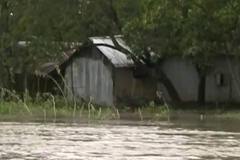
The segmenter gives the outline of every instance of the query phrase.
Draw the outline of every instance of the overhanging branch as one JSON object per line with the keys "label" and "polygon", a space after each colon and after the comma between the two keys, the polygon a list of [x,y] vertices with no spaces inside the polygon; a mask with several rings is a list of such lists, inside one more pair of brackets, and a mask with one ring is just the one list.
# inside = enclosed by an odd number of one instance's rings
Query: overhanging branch
{"label": "overhanging branch", "polygon": [[115,50],[122,52],[127,55],[133,54],[130,52],[130,51],[121,46],[120,46],[117,42],[118,46],[114,45],[115,46],[107,44],[97,43],[99,44],[93,44],[96,46],[103,46],[108,47]]}
{"label": "overhanging branch", "polygon": [[122,31],[122,27],[123,28],[118,16],[116,9],[115,9],[113,4],[113,0],[109,0],[110,5],[110,9],[109,7],[111,13],[112,14],[108,16],[113,20],[113,21],[119,31]]}

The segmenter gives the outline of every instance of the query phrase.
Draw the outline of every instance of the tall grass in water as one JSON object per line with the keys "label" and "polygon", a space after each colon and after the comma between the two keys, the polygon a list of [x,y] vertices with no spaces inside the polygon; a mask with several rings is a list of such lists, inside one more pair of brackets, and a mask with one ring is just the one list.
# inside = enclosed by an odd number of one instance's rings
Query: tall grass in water
{"label": "tall grass in water", "polygon": [[71,94],[73,98],[74,104],[73,118],[74,116],[75,118],[76,113],[77,103],[76,102],[75,95],[74,95],[72,90],[70,89],[66,83],[66,81],[62,74],[61,75],[61,71],[59,67],[57,67],[57,72],[58,74],[61,78],[64,84],[64,86]]}
{"label": "tall grass in water", "polygon": [[[156,96],[157,94],[157,98],[163,101],[163,105],[159,108],[162,109],[160,113],[155,115],[156,116],[152,119],[155,121],[158,120],[167,115],[167,119],[169,122],[170,120],[171,114],[169,106],[166,101],[161,92],[159,91],[157,91]],[[166,113],[167,110],[167,114]]]}
{"label": "tall grass in water", "polygon": [[[12,97],[16,97],[13,100],[13,98],[8,101],[3,98],[4,97],[3,93],[4,89],[2,89],[1,96],[2,97],[0,101],[0,116],[1,114],[3,119],[4,115],[8,117],[23,116],[26,118],[31,118],[26,116],[26,114],[25,110],[27,110],[33,119],[34,118],[38,118],[42,117],[44,121],[48,118],[69,118],[71,114],[72,113],[78,111],[79,109],[80,116],[78,117],[82,118],[95,119],[101,120],[108,119],[120,119],[120,115],[117,109],[116,109],[112,107],[106,107],[106,109],[101,108],[100,106],[98,110],[92,103],[92,98],[90,98],[89,102],[85,104],[82,104],[82,107],[77,108],[74,112],[74,108],[67,108],[63,106],[64,102],[60,97],[56,97],[50,93],[38,93],[35,98],[30,97],[28,92],[27,91],[24,95],[24,101],[22,101],[16,93],[12,92],[11,93]],[[24,105],[24,110],[19,110],[22,108],[18,106],[20,105]],[[88,117],[82,117],[83,114],[87,116]]]}
{"label": "tall grass in water", "polygon": [[162,100],[164,104],[163,107],[167,108],[168,112],[168,122],[170,119],[171,113],[168,105],[165,99],[160,91],[157,91],[157,97]]}
{"label": "tall grass in water", "polygon": [[[74,106],[73,106],[74,108],[72,116],[75,117],[76,113],[77,104],[76,101],[75,97],[72,91],[68,86],[66,83],[66,81],[62,74],[61,75],[61,71],[59,67],[56,68],[58,74],[61,78],[64,84],[64,86],[68,91],[69,92],[71,93],[73,98]],[[41,76],[49,78],[55,83],[62,94],[64,98],[65,104],[66,109],[68,106],[66,95],[61,87],[55,79],[48,75],[39,71],[36,71],[36,74]],[[53,95],[52,98],[54,98]]]}
{"label": "tall grass in water", "polygon": [[[55,97],[50,93],[43,93],[46,95],[50,97],[52,101],[52,105],[54,117],[55,119],[57,117],[56,110],[56,106]],[[44,113],[45,113],[45,112],[44,111]],[[45,115],[44,114],[44,116],[45,116]]]}
{"label": "tall grass in water", "polygon": [[100,120],[109,119],[120,119],[120,115],[118,109],[117,109],[114,107],[95,107],[92,102],[93,102],[93,98],[91,97],[89,97],[89,101],[87,103],[83,103],[81,107],[79,112],[80,114],[80,118],[82,117],[84,109],[88,110],[87,111],[87,118],[90,119],[102,119]]}
{"label": "tall grass in water", "polygon": [[[21,100],[18,95],[17,95],[13,92],[12,92],[9,90],[5,88],[1,87],[0,86],[1,94],[1,101],[5,102],[4,101],[4,97],[8,95],[7,94],[13,98],[14,98],[23,105],[30,115],[32,116],[32,113],[26,104],[26,103]],[[13,103],[12,101],[11,103]]]}
{"label": "tall grass in water", "polygon": [[140,117],[141,120],[143,120],[143,114],[145,115],[152,116],[150,117],[154,116],[153,117],[152,120],[155,121],[162,120],[167,118],[168,121],[170,121],[170,115],[171,115],[169,106],[162,95],[163,94],[159,91],[157,91],[156,94],[158,99],[162,101],[163,103],[163,104],[159,106],[154,103],[154,101],[150,102],[147,106],[143,106],[142,109],[138,108],[138,113]]}
{"label": "tall grass in water", "polygon": [[[63,116],[67,116],[68,112],[72,114],[72,117],[76,117],[76,113],[78,112],[79,113],[79,117],[82,118],[83,113],[84,114],[86,115],[88,119],[102,119],[100,120],[109,119],[120,119],[121,117],[119,112],[117,108],[113,107],[95,107],[93,103],[93,99],[94,98],[90,97],[88,102],[81,105],[77,104],[77,103],[73,94],[73,93],[69,87],[68,87],[64,78],[61,74],[59,69],[58,68],[58,73],[61,77],[64,83],[66,89],[73,95],[74,99],[74,104],[73,109],[68,107],[68,101],[66,97],[66,93],[64,91],[55,79],[48,75],[47,75],[40,72],[35,73],[39,76],[50,78],[58,87],[61,92],[63,96],[62,98],[58,97],[55,96],[50,93],[38,93],[36,97],[33,101],[28,92],[29,91],[25,91],[23,100],[20,99],[18,95],[14,92],[12,92],[3,88],[1,90],[7,93],[11,94],[11,96],[16,98],[15,99],[19,102],[17,103],[13,101],[8,103],[3,102],[5,107],[7,103],[8,104],[12,104],[8,107],[7,111],[12,111],[12,109],[20,105],[18,103],[21,103],[31,116],[36,113],[38,114],[40,113],[36,110],[39,109],[45,120],[49,115],[49,111],[53,111],[53,116],[54,118],[61,117],[61,113]],[[170,111],[168,106],[164,98],[160,95],[162,94],[158,92],[158,97],[162,99],[165,103],[164,106],[167,107],[169,115],[170,115]],[[141,118],[143,121],[143,117],[141,109],[139,107],[138,111]],[[30,108],[28,107],[31,106]]]}
{"label": "tall grass in water", "polygon": [[42,77],[46,77],[50,79],[55,83],[62,94],[64,98],[65,103],[66,107],[68,104],[67,105],[67,100],[65,94],[63,90],[59,84],[55,79],[48,75],[37,70],[35,72],[36,75]]}
{"label": "tall grass in water", "polygon": [[141,121],[143,121],[142,113],[140,108],[138,108],[139,116],[140,114]]}
{"label": "tall grass in water", "polygon": [[[23,100],[13,91],[11,91],[2,87],[0,87],[1,92],[0,107],[0,114],[4,115],[5,114],[11,115],[15,116],[16,114],[19,115],[20,115],[22,110],[19,108],[22,104],[31,117],[34,116],[32,111],[30,110],[34,110],[38,109],[37,112],[39,115],[39,111],[43,108],[44,118],[46,118],[46,107],[52,107],[54,116],[55,119],[57,115],[56,113],[55,98],[51,93],[46,93],[40,94],[39,92],[36,96],[35,100],[32,99],[32,97],[30,97],[29,92],[26,90],[23,95]],[[51,103],[48,103],[49,101],[43,98],[45,96],[50,97],[51,101]],[[45,103],[40,103],[43,102]],[[45,105],[43,104],[46,103]],[[20,106],[19,104],[20,102]]]}

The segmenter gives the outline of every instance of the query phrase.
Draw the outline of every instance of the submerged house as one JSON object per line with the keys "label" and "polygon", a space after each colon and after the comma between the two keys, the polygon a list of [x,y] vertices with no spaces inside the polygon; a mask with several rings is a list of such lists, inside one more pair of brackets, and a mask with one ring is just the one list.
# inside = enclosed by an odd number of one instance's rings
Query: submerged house
{"label": "submerged house", "polygon": [[[157,81],[148,77],[135,77],[134,74],[136,67],[133,61],[127,58],[125,54],[119,51],[109,47],[105,46],[99,46],[96,44],[105,44],[114,46],[112,41],[110,37],[94,37],[90,38],[91,45],[83,46],[76,50],[73,54],[69,55],[69,59],[59,66],[65,70],[65,76],[67,83],[67,88],[72,90],[68,92],[69,99],[73,94],[78,101],[89,99],[92,96],[94,104],[107,105],[119,105],[123,103],[128,102],[137,98],[141,97],[145,99],[153,100],[155,98],[157,89]],[[127,49],[129,49],[122,40],[121,37],[116,36],[116,39],[121,46]]]}
{"label": "submerged house", "polygon": [[[94,104],[109,105],[119,105],[133,101],[137,98],[149,100],[154,100],[156,96],[156,91],[159,90],[163,93],[165,100],[172,101],[164,85],[147,75],[138,75],[138,68],[131,59],[128,59],[126,55],[122,52],[109,47],[109,45],[114,46],[114,45],[110,37],[90,37],[91,44],[81,46],[74,50],[62,54],[66,59],[66,60],[58,64],[57,63],[66,79],[66,90],[69,98],[75,97],[78,101],[87,100],[92,96]],[[220,55],[211,59],[212,65],[214,66],[213,71],[206,76],[205,97],[206,102],[240,102],[240,83],[238,84],[236,80],[240,82],[240,64],[233,56],[229,57],[229,63],[225,55]],[[187,59],[176,59],[172,58],[163,60],[160,65],[165,74],[171,81],[183,102],[197,102],[199,79],[198,74],[194,66]],[[121,46],[129,50],[129,48],[123,41],[120,36],[116,36],[116,39]],[[50,67],[47,73],[53,75],[56,73],[55,67]],[[232,71],[228,69],[230,64],[232,67]],[[234,73],[235,78],[233,78],[232,73]],[[99,44],[107,44],[105,45],[97,45]]]}
{"label": "submerged house", "polygon": [[[206,76],[205,97],[205,102],[240,102],[240,85],[236,81],[240,82],[240,64],[238,59],[234,56],[229,56],[229,62],[225,55],[220,55],[215,57],[210,60],[213,67],[213,70]],[[186,60],[180,59],[172,59],[164,61],[161,65],[166,74],[173,84],[177,91],[180,97],[183,102],[197,102],[199,79],[198,74],[194,66]],[[172,101],[165,87],[161,84],[159,84],[159,88],[162,92],[164,96],[167,101]],[[232,70],[228,67],[231,66]]]}

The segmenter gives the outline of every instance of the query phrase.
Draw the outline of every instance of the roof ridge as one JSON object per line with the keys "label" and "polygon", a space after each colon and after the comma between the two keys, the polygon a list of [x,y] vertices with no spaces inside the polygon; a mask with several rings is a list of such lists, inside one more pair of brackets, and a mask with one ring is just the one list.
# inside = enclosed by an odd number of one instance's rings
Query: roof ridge
{"label": "roof ridge", "polygon": [[[134,63],[132,59],[128,59],[126,54],[118,50],[114,49],[110,47],[104,46],[95,46],[102,52],[100,53],[104,54],[115,67],[130,67],[134,66]],[[92,41],[93,44],[101,44],[112,45],[114,46],[112,39],[108,36],[109,37],[92,37],[88,38]],[[124,40],[121,39],[121,36],[118,40],[120,45],[124,48],[128,49],[129,48],[124,41]],[[117,36],[116,34],[115,38]]]}
{"label": "roof ridge", "polygon": [[[94,37],[89,37],[90,40],[94,38],[95,39],[109,39],[111,37],[109,36],[98,36]],[[124,36],[120,35],[114,35],[115,38],[122,38]]]}

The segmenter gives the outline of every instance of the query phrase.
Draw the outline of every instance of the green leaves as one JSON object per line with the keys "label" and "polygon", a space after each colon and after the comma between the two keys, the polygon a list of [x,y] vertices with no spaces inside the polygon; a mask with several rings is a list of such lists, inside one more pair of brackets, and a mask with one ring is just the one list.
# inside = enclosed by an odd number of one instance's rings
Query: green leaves
{"label": "green leaves", "polygon": [[150,47],[152,51],[159,55],[161,57],[169,57],[173,56],[190,58],[194,64],[203,65],[207,65],[209,58],[214,55],[225,53],[228,51],[225,44],[230,43],[231,47],[238,48],[240,40],[240,31],[239,33],[240,25],[239,21],[240,9],[240,2],[236,0],[231,1],[219,0],[204,0],[188,1],[184,0],[166,1],[161,0],[157,1],[152,1],[150,0],[145,2],[145,8],[140,17],[136,17],[133,21],[129,22],[124,28],[124,36],[126,40],[130,44],[132,49],[137,53],[142,54],[141,50],[144,48]]}
{"label": "green leaves", "polygon": [[[0,61],[4,61],[8,67],[20,68],[24,65],[26,66],[30,64],[36,68],[30,68],[34,70],[45,62],[54,61],[59,61],[61,57],[61,51],[70,49],[69,43],[73,42],[84,43],[88,41],[88,37],[97,36],[103,36],[117,34],[122,34],[122,27],[126,25],[127,22],[131,21],[136,17],[141,15],[141,3],[146,0],[121,0],[123,1],[101,0],[60,0],[1,0],[0,3],[1,8],[0,19],[0,40],[1,38],[0,46],[1,50],[0,55]],[[19,46],[18,41],[29,42],[27,46]]]}
{"label": "green leaves", "polygon": [[[164,0],[152,1],[154,0],[124,0],[120,1],[104,0],[91,0],[87,1],[81,0],[37,0],[33,1],[25,0],[6,0],[0,2],[1,9],[0,20],[0,32],[1,40],[0,45],[3,50],[12,43],[15,44],[19,41],[30,41],[32,42],[27,49],[20,49],[14,45],[12,52],[23,52],[18,54],[12,54],[0,53],[1,57],[21,58],[29,62],[33,61],[39,64],[51,60],[58,60],[60,51],[69,47],[64,46],[62,42],[86,42],[88,37],[95,36],[101,36],[117,34],[123,34],[126,41],[134,52],[132,56],[135,58],[144,55],[146,48],[150,48],[151,52],[155,52],[153,59],[157,57],[184,57],[191,58],[194,63],[201,63],[204,65],[210,56],[218,54],[220,50],[227,50],[223,47],[228,43],[234,48],[238,48],[239,30],[240,1],[234,0],[230,1],[222,0],[197,0],[193,1],[181,0],[168,1]],[[33,36],[37,38],[28,38]],[[51,44],[56,41],[55,45]]]}

